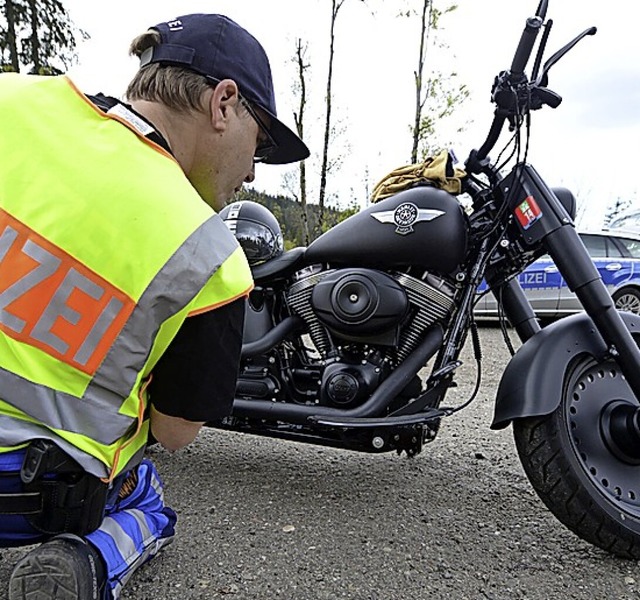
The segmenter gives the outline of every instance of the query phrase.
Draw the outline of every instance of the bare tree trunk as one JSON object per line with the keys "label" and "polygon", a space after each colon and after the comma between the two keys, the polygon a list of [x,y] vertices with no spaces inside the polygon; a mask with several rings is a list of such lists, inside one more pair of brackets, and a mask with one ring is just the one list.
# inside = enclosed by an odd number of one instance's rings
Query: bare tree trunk
{"label": "bare tree trunk", "polygon": [[[298,69],[298,75],[300,87],[300,100],[298,113],[294,115],[295,122],[298,135],[301,139],[304,139],[304,114],[306,106],[306,87],[305,70],[309,67],[304,61],[304,50],[302,44],[302,39],[297,39],[296,57]],[[307,206],[306,162],[304,160],[299,163],[299,175],[300,197],[299,199],[302,211],[301,215],[303,227],[303,243],[306,247],[310,242],[310,237]]]}
{"label": "bare tree trunk", "polygon": [[7,32],[9,55],[12,71],[17,72],[21,71],[20,70],[17,44],[16,37],[16,17],[13,0],[5,0],[5,15],[7,23]]}
{"label": "bare tree trunk", "polygon": [[329,66],[327,79],[326,100],[326,116],[322,160],[320,176],[318,223],[316,228],[318,233],[321,233],[324,222],[324,216],[328,162],[328,149],[331,131],[332,86],[335,34],[335,25],[338,13],[345,0],[332,0],[332,11],[330,31],[330,43]]}
{"label": "bare tree trunk", "polygon": [[425,100],[425,96],[423,92],[423,80],[424,68],[427,46],[427,42],[431,29],[432,22],[433,0],[423,0],[421,19],[421,24],[418,69],[414,72],[415,88],[415,110],[413,130],[413,141],[410,160],[411,163],[416,163],[420,138],[420,126]]}
{"label": "bare tree trunk", "polygon": [[[410,163],[416,163],[425,155],[437,153],[448,146],[438,141],[437,131],[443,119],[450,116],[463,101],[469,96],[469,92],[464,84],[459,85],[455,83],[456,73],[450,71],[445,74],[432,66],[429,76],[424,74],[427,63],[427,55],[430,49],[436,47],[437,38],[441,20],[443,16],[457,9],[457,4],[451,4],[442,10],[437,7],[434,0],[422,0],[420,42],[420,46],[417,69],[414,73],[415,91],[415,111],[413,125],[413,136]],[[409,11],[406,16],[417,15],[417,12]],[[437,47],[442,48],[447,47],[439,42]]]}

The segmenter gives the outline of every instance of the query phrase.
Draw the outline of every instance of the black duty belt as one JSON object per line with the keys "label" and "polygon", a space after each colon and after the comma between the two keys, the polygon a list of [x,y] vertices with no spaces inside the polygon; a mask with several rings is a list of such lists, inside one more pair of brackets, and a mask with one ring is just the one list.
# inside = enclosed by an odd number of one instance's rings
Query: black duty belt
{"label": "black duty belt", "polygon": [[[108,489],[108,485],[98,478],[88,473],[73,459],[52,442],[48,440],[37,439],[32,441],[27,448],[19,476],[22,482],[23,492],[0,494],[0,514],[25,516],[34,528],[46,534],[71,533],[83,535],[96,529],[102,522]],[[4,477],[17,475],[4,473]]]}
{"label": "black duty belt", "polygon": [[40,513],[42,510],[42,495],[38,492],[24,492],[20,493],[4,493],[0,494],[0,514],[7,515],[31,515]]}

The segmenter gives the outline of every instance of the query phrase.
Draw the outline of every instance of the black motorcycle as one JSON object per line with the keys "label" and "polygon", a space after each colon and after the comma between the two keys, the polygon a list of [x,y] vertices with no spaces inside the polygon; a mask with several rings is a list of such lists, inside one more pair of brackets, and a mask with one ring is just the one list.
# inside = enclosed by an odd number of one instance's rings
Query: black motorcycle
{"label": "black motorcycle", "polygon": [[[487,139],[466,161],[460,190],[473,200],[467,212],[456,196],[424,181],[376,203],[327,231],[305,248],[294,248],[252,268],[256,286],[249,299],[239,380],[231,417],[208,425],[219,428],[367,452],[395,451],[413,456],[437,436],[440,422],[473,400],[465,399],[449,409],[442,402],[455,381],[461,351],[469,333],[478,360],[481,356],[473,308],[486,284],[496,297],[506,318],[523,343],[506,367],[498,389],[492,429],[512,425],[520,459],[536,492],[557,518],[580,537],[620,557],[640,559],[640,316],[618,312],[574,227],[575,197],[566,189],[549,187],[526,159],[526,144],[531,112],[544,106],[557,107],[562,98],[547,87],[549,69],[595,27],[588,29],[541,64],[552,22],[546,19],[548,1],[541,0],[534,17],[528,19],[509,70],[499,73],[492,86],[494,117]],[[541,328],[516,276],[545,252],[549,254],[585,311]],[[514,133],[506,148],[511,156],[499,165],[488,157],[506,124]],[[540,35],[530,78],[524,73]],[[418,375],[429,364],[425,381]]]}

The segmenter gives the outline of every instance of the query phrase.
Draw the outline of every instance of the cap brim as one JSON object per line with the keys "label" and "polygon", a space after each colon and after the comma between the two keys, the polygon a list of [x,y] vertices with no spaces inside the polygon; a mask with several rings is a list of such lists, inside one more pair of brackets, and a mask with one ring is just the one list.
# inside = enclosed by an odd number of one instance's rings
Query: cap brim
{"label": "cap brim", "polygon": [[277,147],[263,162],[267,164],[285,164],[295,162],[306,159],[310,155],[310,151],[306,145],[292,130],[261,106],[260,108],[268,114],[270,118],[269,132],[276,143]]}

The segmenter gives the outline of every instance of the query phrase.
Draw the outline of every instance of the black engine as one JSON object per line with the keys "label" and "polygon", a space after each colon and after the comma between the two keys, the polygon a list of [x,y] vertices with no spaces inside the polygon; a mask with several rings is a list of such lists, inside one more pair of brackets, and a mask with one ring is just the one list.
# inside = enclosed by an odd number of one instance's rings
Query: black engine
{"label": "black engine", "polygon": [[[330,406],[341,408],[352,408],[364,402],[388,374],[410,354],[420,342],[426,329],[449,316],[453,303],[454,290],[448,282],[431,274],[418,278],[400,272],[389,274],[371,269],[340,269],[314,272],[302,271],[286,292],[287,312],[301,318],[305,325],[306,333],[291,341],[285,342],[267,353],[244,361],[238,388],[238,397]],[[267,303],[250,309],[252,322],[273,308]]]}

